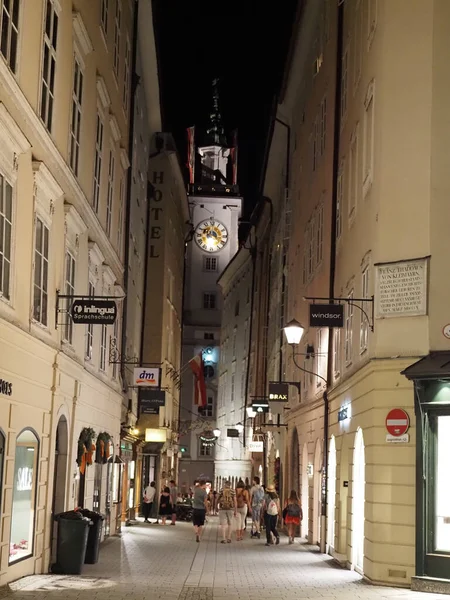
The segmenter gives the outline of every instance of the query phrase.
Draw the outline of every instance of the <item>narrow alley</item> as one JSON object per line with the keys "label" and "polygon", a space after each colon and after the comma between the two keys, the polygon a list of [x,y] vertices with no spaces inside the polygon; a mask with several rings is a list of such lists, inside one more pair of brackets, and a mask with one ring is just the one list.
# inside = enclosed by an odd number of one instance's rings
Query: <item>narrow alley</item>
{"label": "narrow alley", "polygon": [[296,599],[349,600],[355,598],[374,600],[392,599],[405,600],[442,600],[442,595],[418,593],[405,589],[369,585],[355,572],[337,567],[331,559],[318,553],[316,549],[299,542],[289,546],[286,538],[282,536],[280,545],[266,548],[264,539],[254,540],[247,538],[242,542],[223,545],[219,543],[217,518],[210,518],[200,544],[196,544],[192,526],[187,523],[177,523],[176,527],[142,524],[124,529],[121,537],[110,538],[101,548],[100,561],[95,565],[86,565],[82,576],[38,575],[24,578],[1,589],[1,597],[9,600],[70,599],[109,600],[239,600],[292,600]]}

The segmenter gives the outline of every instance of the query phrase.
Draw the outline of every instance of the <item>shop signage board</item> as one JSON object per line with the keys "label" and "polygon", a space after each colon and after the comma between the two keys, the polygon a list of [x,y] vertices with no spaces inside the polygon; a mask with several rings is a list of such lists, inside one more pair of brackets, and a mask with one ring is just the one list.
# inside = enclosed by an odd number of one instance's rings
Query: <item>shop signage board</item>
{"label": "shop signage board", "polygon": [[254,412],[255,412],[259,414],[264,413],[268,413],[269,411],[269,406],[268,402],[264,401],[253,401],[251,406]]}
{"label": "shop signage board", "polygon": [[160,368],[136,367],[138,368],[134,368],[134,387],[147,387],[160,388]]}
{"label": "shop signage board", "polygon": [[344,324],[344,308],[343,304],[309,304],[309,323],[310,327],[319,327],[317,328],[328,327],[343,328]]}
{"label": "shop signage board", "polygon": [[[152,389],[139,389],[139,396],[140,414],[159,414],[159,407],[165,405],[165,391],[158,390]],[[157,409],[157,412],[154,410]]]}
{"label": "shop signage board", "polygon": [[405,410],[398,408],[390,410],[386,418],[386,428],[388,433],[386,437],[386,442],[397,443],[404,443],[409,441],[409,435],[407,432],[410,425],[410,421],[408,413]]}
{"label": "shop signage board", "polygon": [[70,313],[73,323],[78,324],[88,324],[109,325],[114,324],[117,316],[117,306],[115,300],[100,298],[87,298],[83,299],[75,299],[72,304],[70,311]]}
{"label": "shop signage board", "polygon": [[227,431],[227,437],[232,437],[236,438],[239,437],[239,430],[234,428],[228,428]]}
{"label": "shop signage board", "polygon": [[248,444],[248,450],[253,453],[258,453],[263,452],[264,441],[250,441]]}
{"label": "shop signage board", "polygon": [[282,382],[269,382],[269,400],[272,402],[282,402],[284,403],[289,401],[289,384]]}
{"label": "shop signage board", "polygon": [[0,378],[0,394],[8,396],[12,395],[13,384],[12,383]]}

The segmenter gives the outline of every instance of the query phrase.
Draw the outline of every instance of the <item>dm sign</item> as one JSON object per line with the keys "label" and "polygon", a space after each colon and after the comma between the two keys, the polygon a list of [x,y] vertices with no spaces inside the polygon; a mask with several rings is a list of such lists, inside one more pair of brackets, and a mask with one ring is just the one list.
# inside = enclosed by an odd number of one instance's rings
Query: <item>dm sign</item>
{"label": "dm sign", "polygon": [[289,384],[285,383],[277,383],[269,382],[269,401],[276,402],[288,402],[289,398],[288,393],[289,388]]}
{"label": "dm sign", "polygon": [[160,384],[160,368],[150,368],[138,367],[134,369],[134,385],[137,387],[154,387],[159,388]]}
{"label": "dm sign", "polygon": [[344,325],[344,306],[341,304],[310,304],[309,323],[310,327],[329,327],[342,328]]}
{"label": "dm sign", "polygon": [[79,324],[96,324],[107,325],[114,324],[117,314],[117,307],[115,301],[111,300],[91,298],[74,300],[71,309],[71,316],[74,323]]}

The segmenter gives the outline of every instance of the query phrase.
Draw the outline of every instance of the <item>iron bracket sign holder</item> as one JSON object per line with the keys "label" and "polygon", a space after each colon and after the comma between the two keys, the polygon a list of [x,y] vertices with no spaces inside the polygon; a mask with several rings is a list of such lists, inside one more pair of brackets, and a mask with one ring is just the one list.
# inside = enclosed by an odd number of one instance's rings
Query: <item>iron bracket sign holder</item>
{"label": "iron bracket sign holder", "polygon": [[[317,297],[304,297],[303,300],[318,301],[327,302],[331,304],[338,303],[336,304],[346,303],[351,306],[353,306],[360,310],[363,316],[366,320],[372,332],[374,331],[375,309],[374,296],[368,298],[351,298],[339,297],[335,298]],[[363,307],[365,303],[370,303],[372,308],[371,311],[371,318]]]}
{"label": "iron bracket sign holder", "polygon": [[[80,295],[69,295],[61,294],[57,288],[56,292],[55,315],[55,329],[62,325],[66,325],[68,322],[59,322],[59,314],[68,314],[70,320],[70,310],[72,303],[72,301],[69,307],[63,308],[60,305],[60,301],[63,300],[75,301],[76,300],[102,300],[119,301],[124,299],[124,296],[114,296]],[[91,323],[94,325],[96,323]]]}
{"label": "iron bracket sign holder", "polygon": [[296,387],[296,388],[298,391],[299,396],[301,392],[301,384],[300,382],[288,381],[269,381],[269,384],[287,384]]}

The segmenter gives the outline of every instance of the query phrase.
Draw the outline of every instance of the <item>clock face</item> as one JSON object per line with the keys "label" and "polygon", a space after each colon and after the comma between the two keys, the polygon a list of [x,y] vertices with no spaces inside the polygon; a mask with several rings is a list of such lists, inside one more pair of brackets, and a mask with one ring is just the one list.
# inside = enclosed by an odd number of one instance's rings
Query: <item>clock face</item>
{"label": "clock face", "polygon": [[200,248],[209,253],[215,252],[221,250],[226,244],[228,240],[228,232],[223,224],[214,219],[211,219],[200,222],[195,231],[195,239]]}

